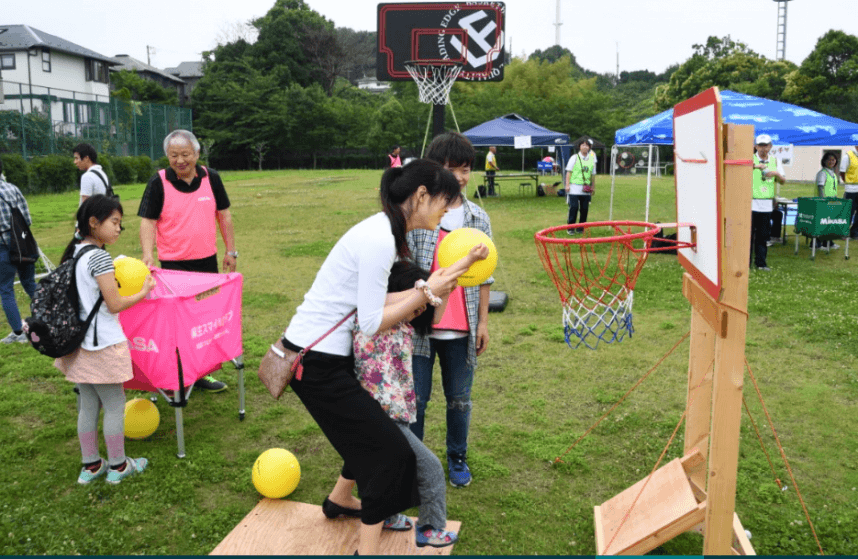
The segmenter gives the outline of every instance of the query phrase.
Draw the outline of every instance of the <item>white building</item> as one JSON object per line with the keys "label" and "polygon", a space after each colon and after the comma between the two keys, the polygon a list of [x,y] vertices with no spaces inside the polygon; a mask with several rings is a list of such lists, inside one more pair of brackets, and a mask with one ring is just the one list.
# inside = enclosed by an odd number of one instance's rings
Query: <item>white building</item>
{"label": "white building", "polygon": [[108,122],[107,104],[109,100],[109,67],[117,64],[113,59],[27,25],[0,25],[0,77],[3,95],[0,101],[0,110],[15,110],[25,113],[40,111],[48,114],[54,123],[64,123],[70,126],[60,126],[63,132],[74,129],[75,125],[96,124],[104,125]]}

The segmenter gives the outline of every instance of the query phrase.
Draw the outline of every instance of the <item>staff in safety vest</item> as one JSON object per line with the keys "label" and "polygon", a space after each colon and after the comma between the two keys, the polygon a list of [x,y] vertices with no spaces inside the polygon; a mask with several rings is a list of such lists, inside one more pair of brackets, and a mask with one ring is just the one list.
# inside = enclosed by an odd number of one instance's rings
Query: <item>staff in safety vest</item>
{"label": "staff in safety vest", "polygon": [[[839,176],[835,170],[838,162],[837,157],[832,151],[824,154],[821,160],[822,169],[816,174],[816,183],[818,190],[818,197],[824,197],[833,198],[837,196],[837,189],[839,181]],[[825,241],[821,246],[828,245],[835,249],[839,248],[839,245],[830,241]]]}
{"label": "staff in safety vest", "polygon": [[858,218],[855,217],[858,212],[858,145],[855,149],[848,151],[847,156],[842,159],[840,169],[840,175],[845,184],[844,187],[844,199],[852,200],[851,217],[852,224],[850,230],[850,237],[853,239],[858,239]]}
{"label": "staff in safety vest", "polygon": [[[589,204],[594,193],[597,159],[595,153],[591,152],[592,139],[581,140],[579,147],[579,152],[572,156],[566,166],[567,175],[566,182],[567,204],[569,208],[567,223],[571,225],[577,222],[580,209],[580,223],[586,223],[588,214]],[[571,228],[566,231],[570,236],[580,233],[584,230]]]}
{"label": "staff in safety vest", "polygon": [[[225,272],[235,272],[238,254],[236,247],[229,200],[222,181],[216,171],[198,164],[200,145],[194,134],[186,130],[174,130],[164,139],[163,146],[171,167],[159,171],[149,180],[140,203],[138,214],[141,218],[140,236],[143,262],[150,266],[155,266],[154,251],[157,245],[158,259],[162,268],[197,272],[218,273],[217,248],[217,230],[219,229],[226,248],[222,266]],[[209,375],[194,383],[197,388],[214,392],[225,390],[227,386]]]}
{"label": "staff in safety vest", "polygon": [[769,157],[769,153],[772,147],[772,138],[766,134],[759,134],[756,139],[756,152],[753,157],[752,190],[752,220],[751,255],[757,268],[766,271],[771,271],[766,262],[767,254],[767,242],[770,238],[772,214],[774,210],[774,200],[776,193],[775,183],[784,184],[785,179],[780,161],[775,157]]}
{"label": "staff in safety vest", "polygon": [[390,154],[388,154],[389,162],[388,168],[394,168],[402,166],[400,155],[401,150],[400,146],[396,145],[392,150]]}

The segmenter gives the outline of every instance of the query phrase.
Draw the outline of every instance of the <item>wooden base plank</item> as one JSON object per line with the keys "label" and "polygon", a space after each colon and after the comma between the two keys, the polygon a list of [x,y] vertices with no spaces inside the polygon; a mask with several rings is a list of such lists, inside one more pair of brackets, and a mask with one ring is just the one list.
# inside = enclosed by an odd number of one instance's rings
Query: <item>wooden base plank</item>
{"label": "wooden base plank", "polygon": [[[596,551],[599,555],[611,555],[628,553],[649,538],[652,534],[663,533],[670,526],[680,520],[684,521],[690,516],[697,516],[698,504],[691,489],[680,459],[676,458],[655,472],[625,523],[619,527],[646,480],[645,478],[595,509],[600,518],[596,522],[596,526],[601,528],[602,534],[597,534],[597,542],[603,542]],[[691,523],[684,530],[695,524]]]}
{"label": "wooden base plank", "polygon": [[[324,516],[320,506],[286,500],[278,500],[265,498],[217,545],[210,555],[351,555],[356,551],[360,521],[356,518],[329,520]],[[417,548],[414,531],[398,532],[383,530],[380,545],[380,554],[391,555],[449,555],[454,547],[434,548],[429,546]],[[461,522],[448,520],[447,530],[459,533]]]}

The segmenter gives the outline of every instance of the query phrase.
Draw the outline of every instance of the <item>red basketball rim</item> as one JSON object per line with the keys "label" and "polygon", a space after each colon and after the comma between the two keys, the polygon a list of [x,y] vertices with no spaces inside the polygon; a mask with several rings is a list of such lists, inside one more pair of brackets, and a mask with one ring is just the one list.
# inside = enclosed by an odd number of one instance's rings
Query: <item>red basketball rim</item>
{"label": "red basketball rim", "polygon": [[[651,239],[662,230],[662,225],[637,221],[603,221],[564,225],[547,228],[535,234],[536,240],[543,243],[570,244],[599,244],[619,242],[628,243],[637,240],[644,240]],[[553,233],[570,229],[585,229],[593,227],[613,227],[619,234],[606,237],[575,237],[563,238],[548,236]],[[620,227],[643,227],[647,230],[633,233],[620,231]]]}

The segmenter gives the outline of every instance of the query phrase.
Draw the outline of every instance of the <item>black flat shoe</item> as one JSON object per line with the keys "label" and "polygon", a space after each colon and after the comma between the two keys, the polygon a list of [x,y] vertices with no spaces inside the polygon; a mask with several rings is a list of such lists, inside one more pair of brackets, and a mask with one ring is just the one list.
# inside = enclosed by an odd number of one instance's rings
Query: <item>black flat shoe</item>
{"label": "black flat shoe", "polygon": [[322,509],[325,516],[329,519],[334,519],[342,516],[359,518],[361,515],[361,510],[343,507],[332,502],[326,497],[325,501],[323,502]]}

